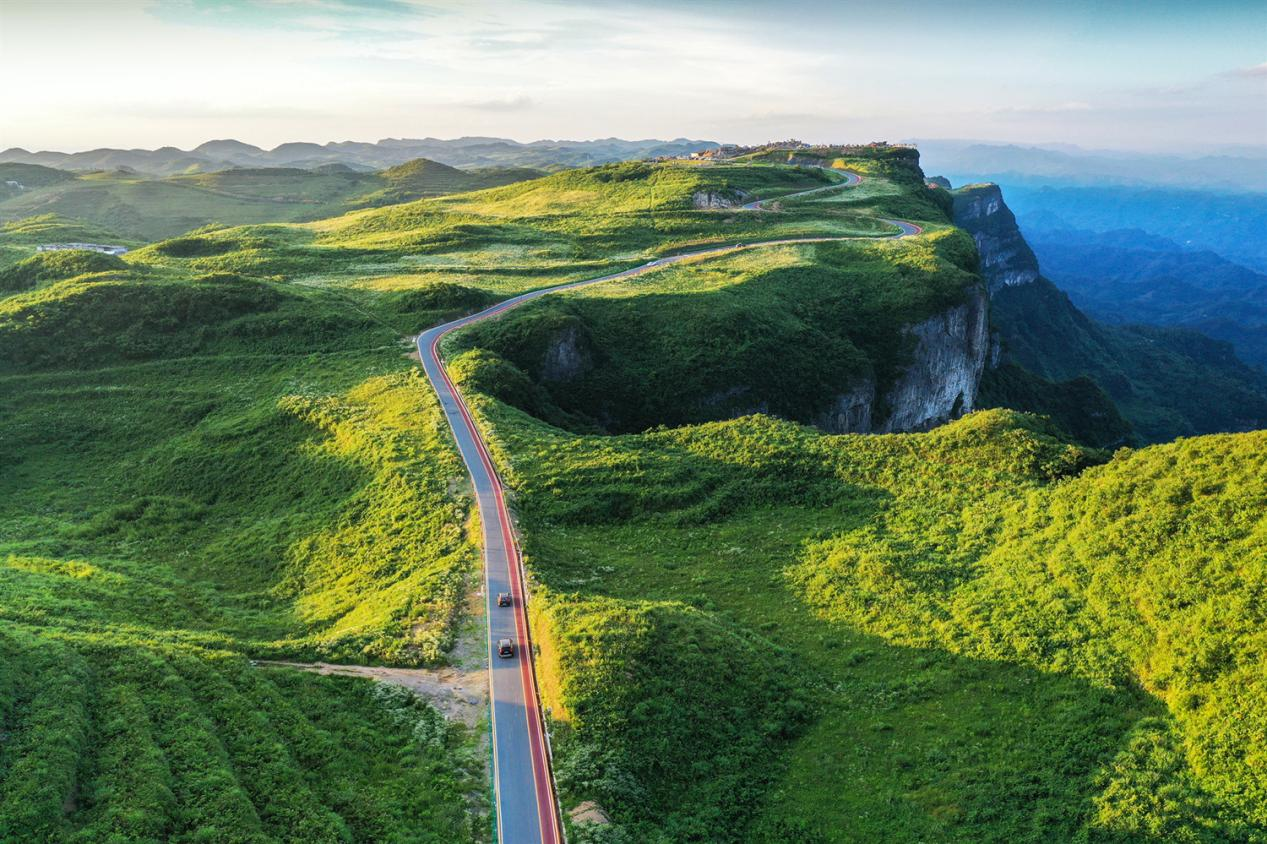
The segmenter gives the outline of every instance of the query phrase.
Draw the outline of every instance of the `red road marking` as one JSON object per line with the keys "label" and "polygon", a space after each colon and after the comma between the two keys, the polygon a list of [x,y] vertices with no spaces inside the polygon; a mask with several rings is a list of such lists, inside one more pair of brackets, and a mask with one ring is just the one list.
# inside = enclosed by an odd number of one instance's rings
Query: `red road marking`
{"label": "red road marking", "polygon": [[[433,340],[429,352],[457,404],[480,459],[491,479],[504,545],[507,552],[512,594],[514,598],[516,626],[520,640],[518,659],[530,740],[530,753],[542,840],[547,844],[558,844],[560,839],[552,785],[550,776],[536,686],[530,634],[525,612],[526,604],[521,574],[522,562],[519,548],[510,529],[510,517],[506,507],[502,483],[462,396],[448,375],[438,354],[438,342],[459,325],[438,334]],[[503,307],[489,312],[479,318],[462,324],[467,325],[495,315],[507,308]]]}

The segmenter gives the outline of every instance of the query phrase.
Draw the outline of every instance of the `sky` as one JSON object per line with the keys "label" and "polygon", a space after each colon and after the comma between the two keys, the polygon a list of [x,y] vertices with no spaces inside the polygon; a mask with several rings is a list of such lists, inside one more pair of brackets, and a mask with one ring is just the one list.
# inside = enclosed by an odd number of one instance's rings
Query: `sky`
{"label": "sky", "polygon": [[234,138],[268,148],[284,142],[490,135],[520,140],[679,137],[746,143],[789,138],[818,142],[953,138],[1155,151],[1267,144],[1267,1],[961,0],[781,0],[626,0],[622,2],[373,0],[0,0],[0,148],[57,149],[192,147],[211,138]]}

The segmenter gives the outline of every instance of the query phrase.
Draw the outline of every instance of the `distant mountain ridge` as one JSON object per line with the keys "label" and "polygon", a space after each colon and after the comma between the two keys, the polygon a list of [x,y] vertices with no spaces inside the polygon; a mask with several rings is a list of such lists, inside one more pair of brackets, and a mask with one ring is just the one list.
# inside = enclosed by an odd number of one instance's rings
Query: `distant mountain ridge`
{"label": "distant mountain ridge", "polygon": [[670,155],[681,155],[718,146],[717,142],[679,138],[672,140],[627,140],[612,138],[583,141],[541,140],[525,143],[503,138],[467,137],[447,140],[427,137],[422,139],[384,139],[374,143],[350,141],[325,143],[288,142],[268,150],[233,139],[209,140],[188,151],[166,146],[154,150],[105,148],[72,153],[11,148],[0,153],[0,163],[36,164],[66,170],[108,170],[127,168],[155,175],[217,171],[237,167],[296,167],[308,169],[336,163],[360,170],[383,170],[421,157],[461,169],[500,166],[510,166],[554,170]]}
{"label": "distant mountain ridge", "polygon": [[484,167],[466,171],[425,159],[416,159],[378,172],[333,161],[308,168],[279,165],[245,167],[234,165],[212,171],[159,177],[139,173],[132,168],[82,174],[30,163],[0,163],[0,223],[33,218],[78,221],[112,233],[108,241],[147,242],[164,239],[213,223],[224,225],[298,221],[338,215],[356,208],[406,202],[422,198],[494,187],[543,176],[543,171],[520,167]]}
{"label": "distant mountain ridge", "polygon": [[1231,262],[1212,251],[1186,248],[1166,238],[1135,230],[1090,231],[1071,229],[1039,229],[1026,234],[1050,278],[1069,294],[1076,305],[1093,317],[1112,323],[1137,323],[1190,328],[1233,344],[1240,356],[1249,363],[1267,367],[1267,274]]}
{"label": "distant mountain ridge", "polygon": [[[982,384],[983,406],[999,405],[1051,415],[1069,431],[1096,445],[1111,445],[1122,432],[1118,412],[1144,442],[1159,442],[1179,436],[1259,428],[1267,418],[1267,376],[1238,360],[1229,344],[1183,328],[1103,324],[1088,317],[1043,274],[997,184],[972,184],[953,191],[955,224],[972,234],[980,252],[981,271],[991,290],[991,324],[996,333],[991,365]],[[1155,246],[1155,239],[1145,236],[1144,243]],[[1104,405],[1106,395],[1117,410]]]}
{"label": "distant mountain ridge", "polygon": [[1068,145],[1031,145],[945,140],[920,140],[914,142],[920,149],[922,163],[927,172],[943,174],[957,184],[978,181],[999,182],[1007,191],[1014,186],[1152,186],[1174,188],[1214,190],[1238,193],[1267,191],[1267,149],[1239,149],[1215,154],[1195,155],[1087,150]]}

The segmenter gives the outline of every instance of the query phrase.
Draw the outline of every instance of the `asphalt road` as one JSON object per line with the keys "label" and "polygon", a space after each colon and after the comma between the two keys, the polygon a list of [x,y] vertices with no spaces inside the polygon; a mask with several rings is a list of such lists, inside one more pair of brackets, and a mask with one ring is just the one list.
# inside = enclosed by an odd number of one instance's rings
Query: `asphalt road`
{"label": "asphalt road", "polygon": [[[416,339],[425,373],[435,389],[473,483],[483,531],[485,591],[487,607],[489,676],[492,717],[494,780],[498,834],[501,844],[561,844],[562,839],[550,765],[549,747],[540,710],[526,608],[525,574],[503,487],[484,442],[462,396],[445,371],[439,352],[440,340],[452,331],[496,316],[533,299],[557,292],[641,275],[682,261],[768,246],[874,238],[840,237],[812,237],[783,239],[716,247],[660,258],[622,272],[533,291],[508,299],[483,311],[427,330]],[[892,239],[921,234],[921,227],[904,221],[887,220],[900,230]],[[514,658],[500,658],[496,652],[498,639],[511,638],[515,643]],[[497,607],[497,596],[504,591],[512,596],[511,607]]]}
{"label": "asphalt road", "polygon": [[741,206],[744,210],[762,210],[765,203],[780,201],[785,199],[800,198],[845,187],[852,187],[857,185],[863,180],[860,175],[851,171],[840,171],[832,170],[844,174],[844,180],[825,186],[770,199],[759,199]]}

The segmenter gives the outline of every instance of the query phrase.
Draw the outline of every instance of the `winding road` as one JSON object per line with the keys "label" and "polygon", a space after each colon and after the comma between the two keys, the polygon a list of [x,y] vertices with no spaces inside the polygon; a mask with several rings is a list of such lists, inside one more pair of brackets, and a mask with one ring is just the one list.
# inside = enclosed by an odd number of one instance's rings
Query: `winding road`
{"label": "winding road", "polygon": [[[463,460],[472,478],[482,525],[492,731],[494,789],[498,838],[501,844],[561,844],[560,820],[550,765],[550,750],[540,707],[526,606],[526,577],[502,483],[466,402],[446,371],[438,348],[442,339],[453,331],[494,317],[544,295],[639,276],[679,262],[769,246],[849,240],[875,240],[870,237],[826,236],[782,239],[716,247],[660,258],[622,272],[523,293],[472,315],[431,328],[417,337],[417,346],[426,375],[436,391]],[[901,220],[885,220],[899,229],[892,239],[920,234],[922,227]],[[788,199],[859,183],[857,174],[847,173],[846,181],[781,198]],[[500,658],[496,642],[507,637],[516,643],[513,658]],[[497,605],[498,593],[510,593],[512,602],[509,608]],[[760,211],[760,200],[742,207]]]}
{"label": "winding road", "polygon": [[840,172],[845,177],[842,181],[816,188],[791,194],[784,197],[778,197],[767,199],[759,199],[740,206],[743,210],[764,210],[764,203],[775,202],[785,199],[801,198],[845,187],[854,187],[862,181],[862,177],[858,174],[851,171],[835,171],[831,172]]}

